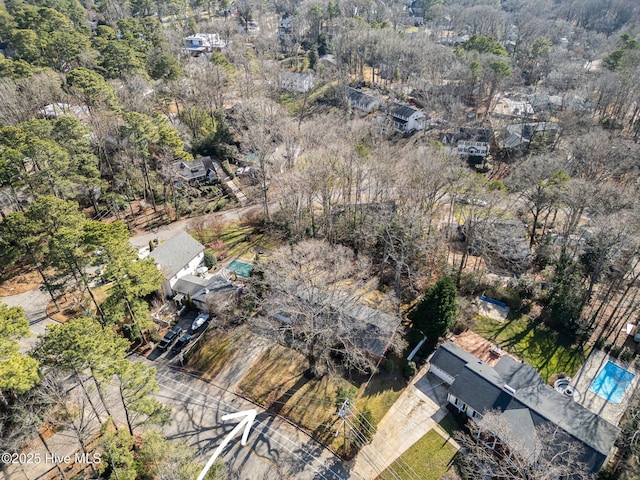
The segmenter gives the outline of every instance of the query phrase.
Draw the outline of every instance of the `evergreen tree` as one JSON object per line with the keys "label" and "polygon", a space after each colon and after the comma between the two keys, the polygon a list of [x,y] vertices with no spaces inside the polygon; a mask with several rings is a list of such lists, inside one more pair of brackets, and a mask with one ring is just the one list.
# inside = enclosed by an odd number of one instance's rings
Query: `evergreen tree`
{"label": "evergreen tree", "polygon": [[160,390],[156,378],[156,370],[141,363],[135,363],[127,363],[126,367],[118,376],[120,383],[119,392],[124,409],[129,433],[133,436],[136,427],[149,424],[162,425],[168,424],[171,419],[171,409],[165,406],[153,396]]}
{"label": "evergreen tree", "polygon": [[23,393],[29,390],[37,384],[39,380],[37,361],[20,353],[17,341],[20,338],[30,336],[29,323],[21,307],[9,307],[0,303],[0,399],[7,403],[6,392]]}
{"label": "evergreen tree", "polygon": [[413,323],[415,328],[423,332],[430,343],[435,343],[439,337],[443,336],[453,325],[457,312],[457,292],[454,280],[450,277],[446,276],[440,279],[426,291],[423,298],[412,316]]}

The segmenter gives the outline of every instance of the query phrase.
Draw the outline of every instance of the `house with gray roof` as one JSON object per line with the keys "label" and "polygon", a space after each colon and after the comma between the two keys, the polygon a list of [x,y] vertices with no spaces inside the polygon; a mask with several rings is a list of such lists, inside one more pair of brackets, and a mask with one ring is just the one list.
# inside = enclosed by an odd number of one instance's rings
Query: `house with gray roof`
{"label": "house with gray roof", "polygon": [[197,268],[204,262],[204,246],[192,237],[187,232],[183,232],[166,241],[150,252],[149,256],[154,259],[157,266],[164,276],[164,280],[162,286],[165,296],[172,296],[173,288],[178,280],[187,275],[196,273]]}
{"label": "house with gray roof", "polygon": [[393,103],[386,108],[386,110],[388,121],[392,129],[401,134],[409,134],[425,128],[426,116],[422,111],[409,105],[397,103]]}
{"label": "house with gray roof", "polygon": [[304,73],[292,72],[284,72],[280,81],[280,87],[286,91],[298,93],[305,93],[311,90],[314,84],[314,76],[309,72]]}
{"label": "house with gray roof", "polygon": [[[329,328],[338,329],[341,336],[349,339],[360,349],[373,358],[378,359],[382,358],[386,352],[400,323],[400,318],[369,307],[339,292],[328,292],[317,288],[299,284],[293,293],[296,301],[281,295],[275,295],[268,299],[263,306],[266,315],[271,318],[287,324],[295,323],[307,314],[301,311],[301,306],[308,307],[302,310],[318,313],[320,318]],[[341,318],[342,321],[335,322],[335,318]]]}
{"label": "house with gray roof", "polygon": [[366,94],[360,90],[355,89],[347,86],[345,91],[348,101],[352,108],[360,110],[367,113],[371,112],[376,108],[381,106],[383,102],[375,97]]}
{"label": "house with gray roof", "polygon": [[222,274],[204,277],[187,274],[176,281],[173,287],[173,300],[178,303],[182,302],[185,298],[190,298],[196,308],[202,312],[209,312],[209,308],[211,303],[216,301],[216,296],[222,292],[226,297],[235,288],[231,281]]}
{"label": "house with gray roof", "polygon": [[460,228],[463,236],[468,234],[470,228],[472,234],[469,249],[471,255],[482,256],[493,270],[511,273],[520,273],[528,268],[532,260],[532,256],[527,237],[526,226],[520,221],[516,221],[497,219],[490,219],[470,225],[465,224]]}
{"label": "house with gray roof", "polygon": [[458,131],[454,132],[449,132],[442,135],[441,139],[443,144],[448,145],[455,145],[460,156],[464,158],[469,157],[486,157],[490,155],[491,140],[494,133],[489,129],[464,127],[460,127]]}
{"label": "house with gray roof", "polygon": [[555,140],[559,133],[559,125],[555,122],[532,122],[528,123],[509,124],[498,137],[498,147],[505,153],[515,153],[519,151],[524,151],[530,148],[531,145],[537,142],[544,144],[550,144]]}
{"label": "house with gray roof", "polygon": [[191,185],[196,185],[203,182],[212,182],[216,180],[216,171],[211,157],[202,157],[189,162],[185,161],[172,162],[171,166],[174,176],[177,179],[178,183],[183,183]]}
{"label": "house with gray roof", "polygon": [[503,356],[493,368],[453,343],[448,342],[441,345],[430,359],[430,371],[448,386],[447,401],[482,427],[483,414],[489,411],[499,412],[500,417],[509,427],[510,435],[518,439],[519,454],[525,455],[527,451],[535,451],[536,436],[540,427],[554,428],[554,432],[562,431],[566,438],[582,445],[584,451],[578,460],[584,463],[594,472],[599,471],[611,454],[620,429],[577,403],[571,397],[557,391],[546,384],[532,366],[522,363],[508,356]]}

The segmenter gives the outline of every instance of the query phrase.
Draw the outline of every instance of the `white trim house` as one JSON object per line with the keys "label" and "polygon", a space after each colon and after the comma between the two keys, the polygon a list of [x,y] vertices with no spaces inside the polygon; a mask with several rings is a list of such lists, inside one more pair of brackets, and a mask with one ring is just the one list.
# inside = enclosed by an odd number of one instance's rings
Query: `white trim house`
{"label": "white trim house", "polygon": [[452,342],[445,342],[431,357],[429,371],[448,385],[447,401],[459,411],[481,423],[484,412],[495,411],[505,423],[510,425],[514,433],[520,436],[519,441],[525,444],[535,437],[537,427],[548,426],[561,431],[583,447],[584,453],[578,458],[596,473],[610,457],[620,429],[545,383],[532,366],[522,363],[507,355],[503,356],[493,368]]}
{"label": "white trim house", "polygon": [[162,285],[163,292],[166,297],[171,297],[173,288],[178,280],[187,275],[192,275],[196,273],[197,269],[204,261],[204,246],[188,234],[184,231],[166,241],[148,254],[154,259],[164,278]]}

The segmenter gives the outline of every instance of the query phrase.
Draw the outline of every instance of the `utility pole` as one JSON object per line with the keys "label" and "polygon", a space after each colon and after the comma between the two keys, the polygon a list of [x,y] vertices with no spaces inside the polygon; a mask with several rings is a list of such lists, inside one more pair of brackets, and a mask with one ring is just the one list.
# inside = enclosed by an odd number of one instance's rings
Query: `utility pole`
{"label": "utility pole", "polygon": [[[337,413],[337,414],[342,420],[343,433],[344,445],[344,454],[346,458],[348,451],[348,445],[347,426],[346,417],[351,413],[349,407],[350,402],[348,398],[345,398]],[[339,435],[340,427],[339,426],[335,434],[336,438]]]}

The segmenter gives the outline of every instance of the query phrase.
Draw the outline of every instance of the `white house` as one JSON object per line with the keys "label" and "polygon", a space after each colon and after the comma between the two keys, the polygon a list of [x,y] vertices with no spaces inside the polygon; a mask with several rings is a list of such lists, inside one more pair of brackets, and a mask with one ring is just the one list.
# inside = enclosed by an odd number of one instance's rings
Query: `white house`
{"label": "white house", "polygon": [[392,103],[387,110],[392,127],[398,132],[403,134],[407,134],[424,129],[426,121],[426,116],[422,111],[411,106],[397,103]]}
{"label": "white house", "polygon": [[[565,393],[561,393],[545,383],[533,367],[504,354],[493,368],[454,343],[446,342],[431,356],[429,371],[441,380],[448,390],[447,399],[449,403],[482,426],[483,415],[488,411],[497,412],[517,439],[514,445],[534,446],[538,427],[552,428],[556,434],[567,434],[583,448],[577,459],[584,463],[595,473],[605,464],[612,454],[614,445],[620,429],[603,418],[585,408]],[[557,453],[552,445],[551,455]],[[495,448],[495,442],[489,448]]]}
{"label": "white house", "polygon": [[49,104],[43,107],[38,113],[42,118],[51,119],[56,119],[62,116],[73,116],[80,120],[87,120],[90,115],[89,110],[87,106],[80,106],[63,103],[56,103],[52,104]]}
{"label": "white house", "polygon": [[285,90],[300,93],[306,93],[313,87],[314,81],[313,75],[310,73],[303,73],[287,72],[282,75],[282,78],[280,84],[281,88]]}
{"label": "white house", "polygon": [[188,53],[191,53],[197,55],[207,52],[211,52],[215,50],[220,50],[226,46],[226,41],[221,38],[218,34],[198,33],[197,34],[190,36],[184,38],[183,50]]}
{"label": "white house", "polygon": [[285,13],[282,18],[279,27],[278,31],[280,40],[284,40],[292,35],[293,27],[293,17],[287,13]]}
{"label": "white house", "polygon": [[459,131],[445,134],[442,137],[442,143],[446,145],[456,145],[458,153],[462,157],[468,157],[472,156],[479,157],[487,157],[490,153],[490,145],[492,134],[491,130],[484,129],[460,127]]}
{"label": "white house", "polygon": [[163,293],[168,297],[172,295],[173,288],[178,280],[187,275],[191,275],[195,274],[198,267],[203,263],[204,257],[204,246],[184,231],[168,240],[149,253],[164,276],[162,285]]}
{"label": "white house", "polygon": [[351,106],[353,108],[369,113],[378,107],[382,105],[382,101],[370,95],[368,95],[361,91],[350,87],[346,87],[346,95]]}

